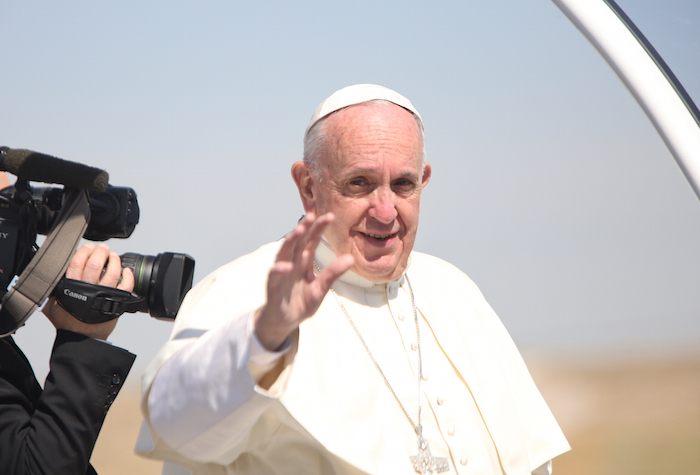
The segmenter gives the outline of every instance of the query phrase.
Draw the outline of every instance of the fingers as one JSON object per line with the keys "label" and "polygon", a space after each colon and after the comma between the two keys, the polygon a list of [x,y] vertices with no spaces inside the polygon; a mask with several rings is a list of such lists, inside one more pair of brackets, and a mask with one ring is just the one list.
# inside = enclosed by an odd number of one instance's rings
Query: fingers
{"label": "fingers", "polygon": [[304,241],[309,229],[309,223],[313,223],[315,220],[315,213],[308,213],[302,221],[298,223],[294,229],[285,236],[285,239],[277,255],[277,261],[293,261],[300,251],[298,250],[301,242]]}
{"label": "fingers", "polygon": [[67,278],[110,287],[117,287],[123,290],[132,291],[134,284],[134,277],[130,270],[122,272],[120,257],[115,253],[109,251],[109,247],[105,244],[101,243],[97,246],[91,243],[87,243],[76,251],[70,263],[66,273]]}
{"label": "fingers", "polygon": [[[314,213],[308,213],[305,217],[286,237],[277,256],[277,261],[272,270],[271,274],[281,275],[294,272],[297,278],[301,278],[310,283],[317,278],[314,274],[314,267],[315,251],[321,241],[325,228],[335,219],[333,213],[327,213],[317,218]],[[351,256],[345,256],[324,270],[320,285],[321,293],[325,294],[335,280],[352,267],[354,261]]]}
{"label": "fingers", "polygon": [[295,329],[306,319],[314,315],[333,283],[354,264],[354,258],[350,255],[344,255],[336,259],[317,276],[314,275],[314,255],[326,228],[334,219],[333,214],[327,213],[317,218],[313,213],[309,213],[286,237],[279,250],[276,261],[268,275],[267,292],[267,302],[255,313],[254,326],[256,334],[265,348],[272,349],[278,348]]}
{"label": "fingers", "polygon": [[320,242],[326,228],[334,219],[334,215],[331,213],[326,213],[313,222],[309,230],[306,245],[306,249],[311,251],[312,256]]}
{"label": "fingers", "polygon": [[316,218],[315,213],[308,213],[305,217],[285,238],[285,240],[278,253],[277,261],[290,261],[298,263],[307,268],[313,260],[313,254],[321,239],[325,228],[333,221],[334,217],[332,213],[328,213]]}
{"label": "fingers", "polygon": [[[118,285],[119,289],[131,291],[134,285],[134,277],[129,269],[125,270],[122,278],[122,272],[120,258],[116,253],[109,251],[109,247],[103,243],[96,246],[91,243],[87,243],[75,252],[66,272],[66,277],[72,279],[100,285],[114,287]],[[91,337],[106,340],[117,324],[117,319],[97,324],[85,323],[75,318],[56,303],[54,298],[44,309],[44,313],[57,329],[65,329]]]}
{"label": "fingers", "polygon": [[316,277],[320,283],[322,290],[325,295],[337,279],[343,274],[352,268],[354,264],[354,257],[348,253],[337,258],[319,273]]}
{"label": "fingers", "polygon": [[135,283],[134,277],[132,272],[130,268],[125,268],[122,272],[122,277],[121,281],[117,287],[122,290],[130,292],[133,290]]}
{"label": "fingers", "polygon": [[[119,256],[113,252],[108,253],[108,260],[106,268],[102,262],[103,266],[100,270],[101,277],[98,284],[105,286],[116,287],[120,280],[122,270]],[[102,261],[96,261],[99,266]],[[104,274],[102,274],[102,269],[104,269]],[[88,265],[90,264],[90,260],[88,260]],[[97,255],[94,259],[98,259]]]}
{"label": "fingers", "polygon": [[66,272],[66,277],[76,280],[82,280],[83,270],[88,259],[95,248],[95,247],[91,242],[83,246],[75,252]]}
{"label": "fingers", "polygon": [[[101,242],[97,247],[95,247],[85,263],[82,275],[79,279],[89,283],[95,284],[100,283],[100,279],[106,262],[109,257],[109,249],[107,245]],[[116,285],[118,278],[111,284]],[[108,278],[107,281],[113,280]],[[114,273],[113,268],[111,273]]]}

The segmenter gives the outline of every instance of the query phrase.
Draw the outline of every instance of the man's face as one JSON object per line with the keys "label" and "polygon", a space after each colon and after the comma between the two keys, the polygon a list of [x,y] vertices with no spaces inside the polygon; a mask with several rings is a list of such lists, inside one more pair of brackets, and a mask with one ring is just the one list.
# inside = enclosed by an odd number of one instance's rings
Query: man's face
{"label": "man's face", "polygon": [[332,211],[336,218],[323,232],[336,255],[351,254],[356,261],[352,270],[361,276],[375,282],[386,282],[398,278],[407,267],[408,258],[414,244],[419,218],[421,191],[430,178],[430,166],[422,167],[422,135],[412,114],[399,106],[387,105],[380,107],[365,104],[353,106],[327,118],[328,141],[320,162],[320,180],[310,175],[310,198],[304,199],[306,211],[315,211],[318,216]]}

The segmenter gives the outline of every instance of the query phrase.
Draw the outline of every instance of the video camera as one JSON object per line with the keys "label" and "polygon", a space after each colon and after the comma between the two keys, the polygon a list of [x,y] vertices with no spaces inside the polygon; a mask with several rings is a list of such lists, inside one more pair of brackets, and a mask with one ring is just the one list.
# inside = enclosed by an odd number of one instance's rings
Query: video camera
{"label": "video camera", "polygon": [[[98,169],[34,152],[0,147],[0,171],[8,171],[18,177],[15,185],[0,191],[0,296],[2,303],[0,310],[0,337],[14,332],[51,293],[55,296],[59,304],[77,318],[87,323],[99,323],[116,318],[125,312],[146,312],[156,319],[173,320],[185,295],[193,285],[194,259],[185,254],[167,252],[152,256],[128,253],[121,256],[122,267],[131,268],[135,279],[134,293],[66,278],[64,274],[73,252],[81,237],[94,241],[103,241],[112,238],[129,238],[139,220],[139,208],[135,191],[130,188],[109,186],[107,173]],[[64,188],[50,187],[31,187],[29,181],[64,184]],[[48,236],[40,249],[35,242],[39,234]]]}

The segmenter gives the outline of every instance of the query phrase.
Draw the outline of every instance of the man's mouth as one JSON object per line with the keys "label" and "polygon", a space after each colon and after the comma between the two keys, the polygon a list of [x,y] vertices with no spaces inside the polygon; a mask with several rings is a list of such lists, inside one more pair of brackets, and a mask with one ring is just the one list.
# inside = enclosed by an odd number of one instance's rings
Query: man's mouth
{"label": "man's mouth", "polygon": [[397,235],[399,233],[395,233],[383,235],[378,234],[366,233],[362,233],[367,236],[375,239],[384,241]]}

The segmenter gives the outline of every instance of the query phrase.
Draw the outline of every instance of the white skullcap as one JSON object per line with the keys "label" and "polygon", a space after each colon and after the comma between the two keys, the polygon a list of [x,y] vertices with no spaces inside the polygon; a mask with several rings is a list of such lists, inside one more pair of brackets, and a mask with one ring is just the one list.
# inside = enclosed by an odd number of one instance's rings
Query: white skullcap
{"label": "white skullcap", "polygon": [[360,84],[346,87],[337,91],[325,100],[316,108],[306,129],[305,136],[313,125],[321,119],[334,112],[346,107],[363,103],[374,100],[386,100],[402,107],[410,111],[417,116],[422,126],[422,119],[420,115],[408,99],[394,91],[381,86],[369,84]]}

